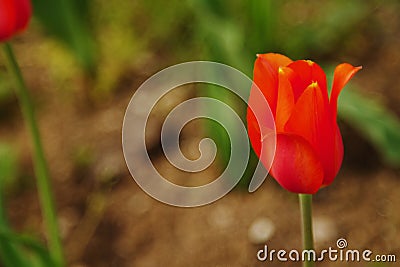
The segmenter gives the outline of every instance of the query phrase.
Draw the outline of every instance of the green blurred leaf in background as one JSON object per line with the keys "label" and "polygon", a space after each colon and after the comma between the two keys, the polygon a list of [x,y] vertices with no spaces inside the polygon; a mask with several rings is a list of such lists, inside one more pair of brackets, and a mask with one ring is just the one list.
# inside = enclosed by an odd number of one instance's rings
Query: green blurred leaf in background
{"label": "green blurred leaf in background", "polygon": [[345,89],[340,99],[338,111],[340,116],[363,136],[370,141],[377,151],[379,151],[386,164],[387,164],[393,167],[400,167],[400,122],[396,115],[389,110],[383,105],[374,99],[368,98],[358,92],[360,90],[353,90],[355,87]]}
{"label": "green blurred leaf in background", "polygon": [[34,8],[34,13],[36,17],[43,25],[46,31],[65,43],[71,50],[82,65],[88,72],[94,71],[96,66],[95,45],[92,33],[90,30],[90,14],[87,0],[32,0]]}
{"label": "green blurred leaf in background", "polygon": [[16,181],[18,171],[17,153],[15,148],[8,144],[4,143],[0,143],[0,195],[4,195],[4,190],[6,190],[13,186]]}

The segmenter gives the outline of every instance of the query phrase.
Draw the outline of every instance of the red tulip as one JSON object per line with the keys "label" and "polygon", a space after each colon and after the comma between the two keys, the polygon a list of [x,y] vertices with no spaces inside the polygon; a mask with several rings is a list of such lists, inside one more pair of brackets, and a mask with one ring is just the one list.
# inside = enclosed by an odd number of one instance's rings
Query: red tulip
{"label": "red tulip", "polygon": [[331,94],[328,99],[326,75],[319,65],[309,60],[293,61],[283,55],[270,53],[257,56],[254,68],[254,81],[266,99],[274,118],[276,130],[276,150],[273,159],[268,158],[268,151],[261,151],[271,147],[265,144],[268,140],[268,123],[261,119],[258,124],[256,118],[261,118],[268,110],[255,88],[251,90],[247,115],[249,138],[254,149],[264,166],[269,167],[272,159],[271,174],[282,187],[292,192],[312,194],[317,192],[320,188],[331,184],[340,169],[343,157],[343,146],[341,134],[336,121],[338,96],[342,89],[353,76],[362,67],[355,67],[346,63],[338,65],[335,70]]}
{"label": "red tulip", "polygon": [[29,0],[0,0],[0,42],[6,41],[14,35],[18,33],[26,28],[29,21],[32,13],[31,4]]}

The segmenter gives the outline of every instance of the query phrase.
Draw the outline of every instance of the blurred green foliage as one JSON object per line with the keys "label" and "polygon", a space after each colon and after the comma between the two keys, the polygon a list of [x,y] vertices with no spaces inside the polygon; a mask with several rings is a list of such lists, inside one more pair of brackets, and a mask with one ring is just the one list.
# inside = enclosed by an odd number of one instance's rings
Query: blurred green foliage
{"label": "blurred green foliage", "polygon": [[16,180],[18,169],[17,171],[18,166],[16,149],[10,145],[5,143],[0,143],[0,195],[2,192],[2,190],[12,187]]}
{"label": "blurred green foliage", "polygon": [[47,32],[64,42],[74,53],[79,62],[89,71],[93,71],[96,63],[95,58],[95,44],[92,33],[90,29],[90,21],[87,19],[90,18],[89,8],[87,0],[31,0],[34,7],[34,13],[36,17],[42,24]]}
{"label": "blurred green foliage", "polygon": [[298,7],[297,10],[278,9],[278,16],[290,19],[282,13],[292,11],[295,17],[289,18],[293,21],[282,21],[278,24],[279,30],[276,31],[277,35],[278,45],[287,54],[294,58],[305,58],[314,57],[319,58],[331,55],[337,55],[340,50],[345,46],[346,40],[350,39],[354,33],[354,29],[358,27],[363,20],[367,19],[371,11],[371,6],[362,1],[352,1],[339,0],[335,1],[326,1],[322,3],[315,2],[314,8],[302,8],[303,1],[299,1],[294,8]]}
{"label": "blurred green foliage", "polygon": [[339,116],[344,119],[362,135],[368,139],[375,148],[379,152],[386,163],[394,167],[400,166],[400,123],[398,118],[381,103],[376,100],[366,97],[354,90],[355,86],[354,86],[349,90],[344,90],[339,102]]}
{"label": "blurred green foliage", "polygon": [[54,267],[55,265],[51,258],[47,249],[40,241],[27,235],[22,235],[12,231],[9,227],[6,227],[6,223],[4,221],[0,221],[0,255],[3,263],[5,267]]}
{"label": "blurred green foliage", "polygon": [[29,267],[31,266],[36,267],[45,266],[52,267],[54,265],[46,248],[40,241],[34,238],[14,232],[11,228],[7,219],[4,202],[3,204],[5,192],[9,190],[15,183],[18,171],[17,168],[17,154],[15,148],[5,143],[0,143],[0,256],[1,262],[6,267],[16,267],[14,266]]}
{"label": "blurred green foliage", "polygon": [[12,95],[12,91],[10,88],[11,82],[7,79],[5,74],[0,72],[0,105],[5,103],[8,99],[10,99]]}

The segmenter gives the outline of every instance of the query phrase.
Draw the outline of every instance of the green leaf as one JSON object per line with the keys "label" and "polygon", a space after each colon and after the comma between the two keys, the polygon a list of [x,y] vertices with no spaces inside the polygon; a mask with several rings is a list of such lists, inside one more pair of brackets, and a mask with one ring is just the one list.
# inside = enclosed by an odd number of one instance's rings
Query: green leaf
{"label": "green leaf", "polygon": [[339,109],[338,107],[339,116],[353,127],[357,129],[361,135],[365,136],[371,143],[381,154],[386,163],[393,166],[400,166],[400,121],[396,116],[383,105],[376,100],[368,98],[355,91],[353,86],[351,90],[348,88],[342,92],[339,102]]}

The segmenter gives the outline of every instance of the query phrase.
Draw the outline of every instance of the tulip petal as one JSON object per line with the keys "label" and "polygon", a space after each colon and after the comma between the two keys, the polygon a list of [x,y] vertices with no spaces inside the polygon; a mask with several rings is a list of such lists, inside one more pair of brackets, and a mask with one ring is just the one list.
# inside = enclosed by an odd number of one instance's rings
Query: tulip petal
{"label": "tulip petal", "polygon": [[261,149],[261,141],[264,136],[272,132],[275,132],[275,121],[269,108],[269,105],[262,92],[255,85],[250,94],[247,111],[247,125],[249,137],[254,150],[256,154],[260,157]]}
{"label": "tulip petal", "polygon": [[29,0],[15,0],[14,2],[15,6],[15,10],[19,11],[18,12],[18,14],[16,17],[16,31],[20,31],[25,29],[30,19],[32,12],[32,10],[31,5]]}
{"label": "tulip petal", "polygon": [[[253,149],[259,158],[261,151],[261,139],[268,131],[276,129],[274,123],[268,115],[269,113],[265,110],[268,108],[264,100],[264,97],[267,101],[272,113],[275,115],[276,111],[276,107],[278,86],[278,70],[280,66],[285,66],[291,62],[293,62],[285,56],[278,54],[271,53],[258,55],[257,56],[254,69],[254,81],[258,88],[254,84],[251,90],[248,104],[247,117],[248,133]],[[260,118],[258,123],[256,117]],[[260,93],[261,90],[262,96]]]}
{"label": "tulip petal", "polygon": [[279,84],[276,115],[276,130],[283,133],[284,127],[290,116],[294,107],[294,98],[292,86],[290,81],[291,79],[295,74],[290,68],[284,67],[279,69]]}
{"label": "tulip petal", "polygon": [[323,186],[326,186],[332,183],[339,171],[343,160],[344,151],[342,137],[339,128],[337,124],[335,124],[335,137],[334,142],[333,163],[333,170],[330,172],[326,172],[324,177]]}
{"label": "tulip petal", "polygon": [[258,54],[255,62],[254,71],[254,81],[261,90],[267,100],[274,115],[275,115],[276,111],[277,94],[278,86],[278,67],[285,66],[292,62],[292,60],[285,56],[280,54],[269,53],[267,54]]}
{"label": "tulip petal", "polygon": [[309,60],[299,60],[295,61],[288,65],[289,68],[293,69],[295,73],[299,75],[301,80],[301,84],[294,85],[294,90],[295,102],[297,100],[308,86],[314,82],[317,82],[322,92],[323,97],[325,102],[328,103],[327,85],[325,73],[319,65]]}
{"label": "tulip petal", "polygon": [[247,122],[247,126],[249,138],[254,151],[259,158],[261,151],[261,139],[260,128],[258,124],[255,116],[253,112],[249,107],[247,110],[247,118],[246,116]]}
{"label": "tulip petal", "polygon": [[15,29],[16,15],[15,9],[14,2],[13,0],[2,0],[4,1],[0,1],[0,41],[3,41],[9,38],[13,33]]}
{"label": "tulip petal", "polygon": [[318,83],[313,83],[305,90],[296,103],[291,116],[288,121],[285,127],[285,132],[291,133],[301,136],[308,141],[316,152],[324,168],[324,178],[329,179],[329,181],[335,177],[337,171],[335,162],[341,160],[342,155],[337,155],[338,152],[335,146],[336,124],[331,120],[331,116],[329,110],[329,106],[325,103],[323,95]]}
{"label": "tulip petal", "polygon": [[271,174],[282,187],[294,193],[302,193],[311,194],[316,193],[321,186],[323,181],[324,172],[323,167],[319,159],[317,154],[309,143],[302,137],[295,135],[279,133],[277,135],[276,151],[271,170]]}
{"label": "tulip petal", "polygon": [[337,105],[338,97],[341,91],[351,78],[362,68],[361,66],[357,67],[355,67],[347,63],[342,63],[335,68],[332,89],[330,99],[330,104],[332,112],[333,119],[336,120],[337,112]]}
{"label": "tulip petal", "polygon": [[280,67],[284,67],[293,62],[290,58],[281,54],[275,53],[268,53],[264,54],[257,54],[257,57],[266,61],[270,65],[272,69],[277,71],[279,68]]}
{"label": "tulip petal", "polygon": [[314,148],[317,148],[318,142],[320,139],[320,131],[323,130],[327,120],[330,122],[329,117],[326,117],[326,108],[321,91],[318,83],[311,83],[299,98],[295,105],[294,109],[285,127],[285,130],[292,133],[300,135],[313,145]]}

